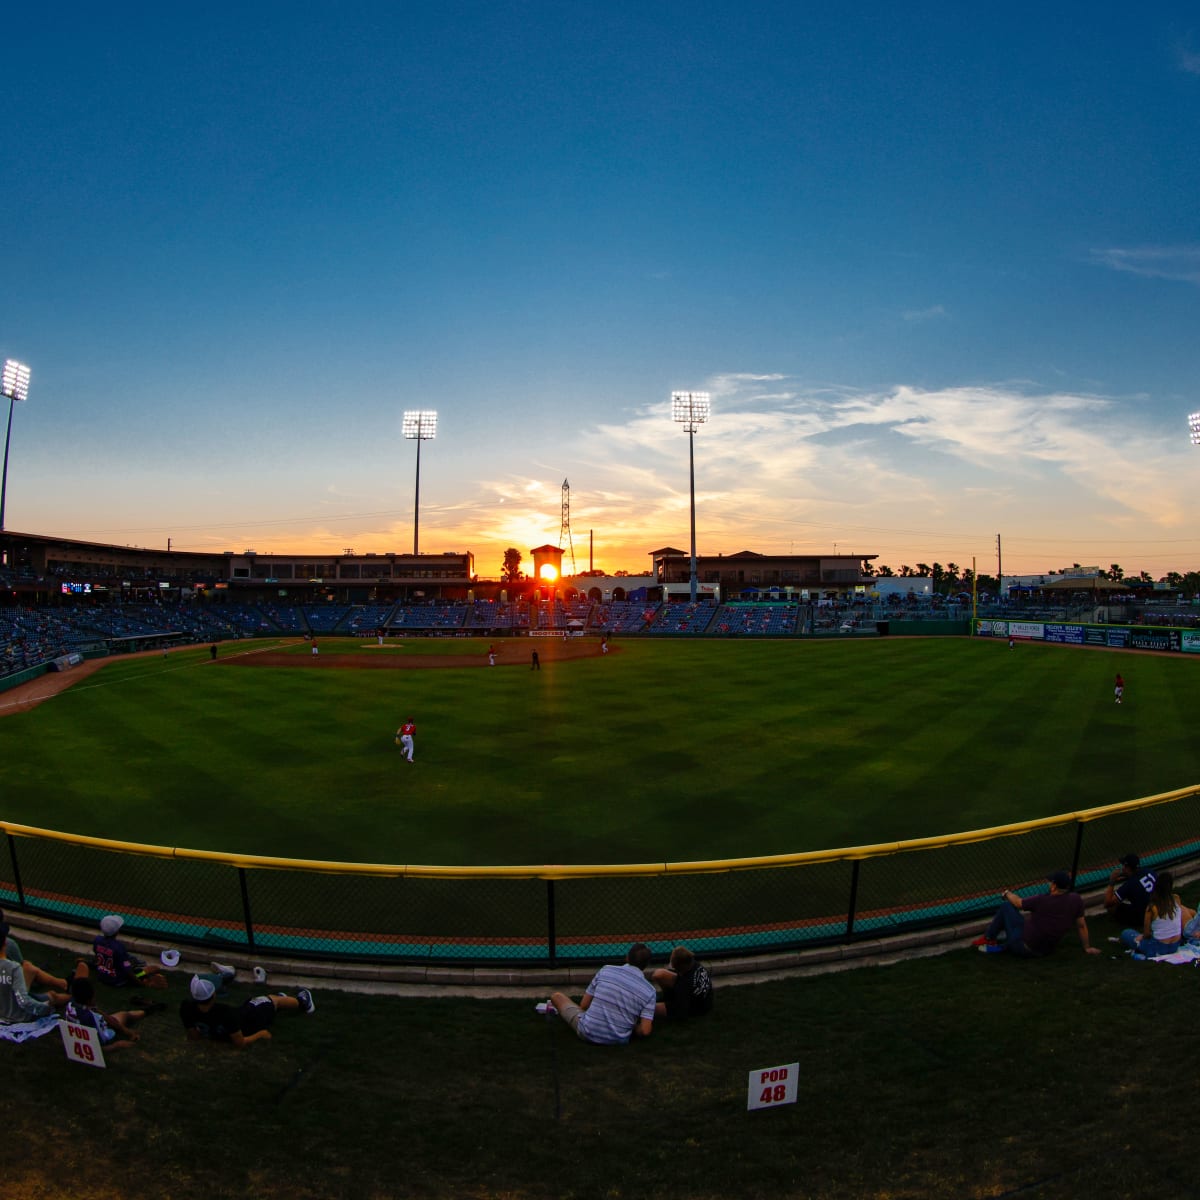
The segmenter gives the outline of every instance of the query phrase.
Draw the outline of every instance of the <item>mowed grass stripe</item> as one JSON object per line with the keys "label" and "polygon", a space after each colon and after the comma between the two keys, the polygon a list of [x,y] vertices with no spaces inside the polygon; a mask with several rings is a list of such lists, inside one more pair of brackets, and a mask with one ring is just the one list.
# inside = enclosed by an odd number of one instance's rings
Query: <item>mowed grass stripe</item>
{"label": "mowed grass stripe", "polygon": [[[1187,659],[950,639],[884,639],[866,642],[621,642],[618,654],[528,669],[527,642],[503,643],[499,667],[397,672],[254,668],[204,661],[205,651],[116,663],[48,704],[0,722],[0,749],[12,771],[2,814],[8,819],[102,836],[237,852],[366,861],[481,864],[658,861],[781,853],[948,833],[1121,800],[1200,782],[1200,751],[1187,728],[1200,686],[1197,664]],[[409,713],[418,720],[417,763],[409,768],[392,743],[394,730]],[[1113,705],[1111,680],[1119,668],[1130,682],[1126,705]]]}

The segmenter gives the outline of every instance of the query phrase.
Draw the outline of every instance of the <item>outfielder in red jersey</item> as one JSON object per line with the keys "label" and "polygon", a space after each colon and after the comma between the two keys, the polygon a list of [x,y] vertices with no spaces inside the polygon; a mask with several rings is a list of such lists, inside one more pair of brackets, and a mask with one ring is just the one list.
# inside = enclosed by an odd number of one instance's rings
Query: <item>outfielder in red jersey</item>
{"label": "outfielder in red jersey", "polygon": [[409,763],[413,762],[415,726],[413,719],[409,716],[397,732],[396,739],[401,746],[403,754]]}

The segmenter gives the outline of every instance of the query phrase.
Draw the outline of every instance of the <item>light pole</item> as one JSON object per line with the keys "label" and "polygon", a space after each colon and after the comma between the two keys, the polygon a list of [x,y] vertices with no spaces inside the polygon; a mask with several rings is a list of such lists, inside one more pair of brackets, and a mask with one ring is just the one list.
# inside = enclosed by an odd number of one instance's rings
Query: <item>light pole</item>
{"label": "light pole", "polygon": [[0,385],[0,394],[10,399],[3,463],[3,474],[0,480],[0,532],[5,531],[5,509],[10,439],[15,402],[27,400],[30,375],[30,368],[14,360],[5,360]]}
{"label": "light pole", "polygon": [[1200,412],[1189,414],[1188,419],[1191,445],[1200,445]]}
{"label": "light pole", "polygon": [[691,536],[690,551],[690,599],[692,604],[696,604],[698,587],[697,570],[694,465],[694,435],[699,425],[707,421],[710,410],[710,397],[709,393],[676,391],[672,393],[673,418],[675,422],[683,424],[689,436],[690,527]]}
{"label": "light pole", "polygon": [[405,411],[403,418],[402,432],[405,439],[417,441],[416,473],[416,483],[414,507],[414,556],[419,555],[419,499],[420,477],[420,449],[422,440],[431,440],[436,437],[437,423],[437,411],[421,410],[419,411]]}

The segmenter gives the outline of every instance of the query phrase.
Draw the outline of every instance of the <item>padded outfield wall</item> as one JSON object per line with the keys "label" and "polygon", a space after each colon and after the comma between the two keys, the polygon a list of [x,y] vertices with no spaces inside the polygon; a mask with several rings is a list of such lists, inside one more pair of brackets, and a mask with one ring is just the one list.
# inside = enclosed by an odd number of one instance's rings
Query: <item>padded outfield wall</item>
{"label": "padded outfield wall", "polygon": [[264,858],[107,841],[0,822],[8,843],[0,868],[0,903],[8,910],[77,924],[92,933],[105,913],[122,913],[128,933],[157,943],[201,946],[208,951],[347,962],[505,967],[594,963],[620,956],[631,941],[644,940],[659,954],[683,942],[706,956],[736,956],[846,944],[980,919],[995,909],[1004,888],[1028,895],[1044,889],[1047,872],[1066,867],[1082,892],[1103,887],[1117,858],[1134,848],[1154,868],[1173,868],[1200,858],[1200,789],[1200,785],[1110,806],[943,837],[768,858],[580,867],[521,866],[486,868],[358,864]]}
{"label": "padded outfield wall", "polygon": [[1131,625],[1059,623],[1002,619],[980,619],[975,622],[976,636],[1023,639],[1056,644],[1185,653],[1200,653],[1200,630]]}

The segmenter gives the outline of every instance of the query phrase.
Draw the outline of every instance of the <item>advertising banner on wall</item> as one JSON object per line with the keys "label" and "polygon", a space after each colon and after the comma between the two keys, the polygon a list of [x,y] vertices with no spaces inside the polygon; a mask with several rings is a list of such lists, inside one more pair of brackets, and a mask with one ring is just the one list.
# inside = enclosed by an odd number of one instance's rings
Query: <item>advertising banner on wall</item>
{"label": "advertising banner on wall", "polygon": [[1150,629],[1135,629],[1131,631],[1129,646],[1138,649],[1165,651],[1180,651],[1180,631],[1176,630]]}
{"label": "advertising banner on wall", "polygon": [[990,620],[980,619],[975,622],[976,636],[993,637],[1008,637],[1008,622],[1001,620]]}
{"label": "advertising banner on wall", "polygon": [[1015,637],[1027,639],[1044,639],[1044,625],[1039,622],[1009,622],[1009,634]]}
{"label": "advertising banner on wall", "polygon": [[1048,643],[1141,649],[1163,652],[1179,652],[1200,653],[1200,630],[1188,631],[1160,628],[1096,625],[1082,625],[980,619],[975,622],[976,636],[1003,638],[1011,636],[1021,639],[1042,640]]}
{"label": "advertising banner on wall", "polygon": [[1084,627],[1076,625],[1045,624],[1044,629],[1044,640],[1048,642],[1079,645],[1084,644]]}

